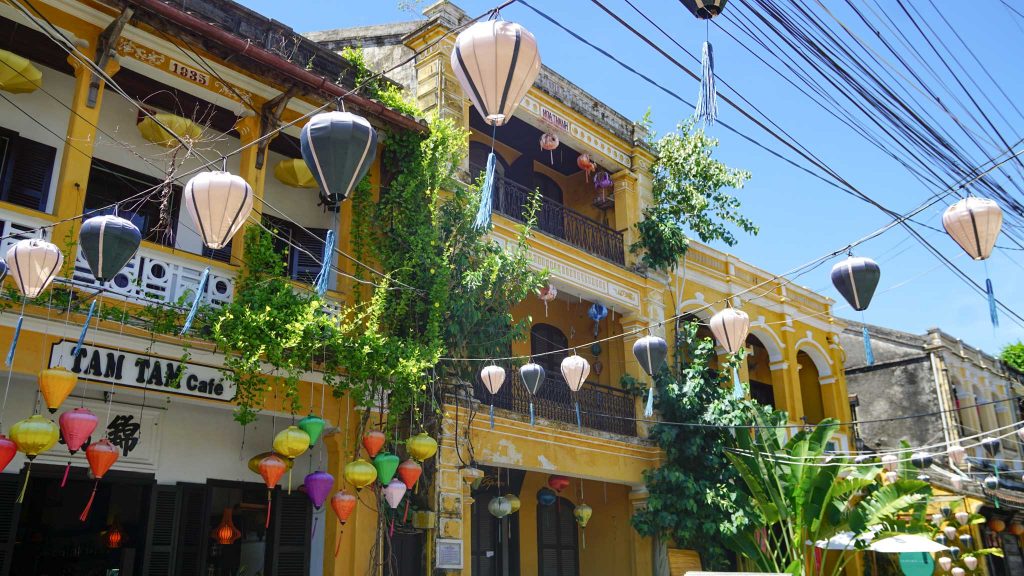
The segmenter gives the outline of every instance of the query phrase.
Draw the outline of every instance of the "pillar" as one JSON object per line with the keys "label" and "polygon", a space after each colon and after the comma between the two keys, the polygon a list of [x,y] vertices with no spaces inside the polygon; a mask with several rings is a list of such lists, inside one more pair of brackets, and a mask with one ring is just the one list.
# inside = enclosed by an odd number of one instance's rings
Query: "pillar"
{"label": "pillar", "polygon": [[[442,430],[437,457],[437,474],[434,483],[434,506],[437,513],[436,538],[451,540],[461,540],[463,544],[463,574],[469,574],[471,570],[471,523],[473,501],[470,495],[469,487],[462,479],[463,461],[470,462],[464,447],[468,444],[467,411],[460,411],[460,420],[456,426],[455,411],[446,405],[442,423]],[[428,568],[433,574],[436,564],[436,557]],[[447,574],[457,574],[461,572],[448,570]],[[436,544],[431,541],[430,545],[436,548]]]}
{"label": "pillar", "polygon": [[786,401],[785,405],[791,422],[800,423],[804,413],[799,372],[800,367],[797,361],[797,354],[796,343],[799,339],[794,328],[788,324],[781,327],[783,340],[785,345],[784,351],[785,361],[781,363],[773,365],[773,371],[778,367],[783,371],[782,378]]}
{"label": "pillar", "polygon": [[465,105],[465,98],[451,68],[450,55],[454,47],[455,35],[442,36],[462,24],[467,17],[465,12],[449,2],[437,2],[424,10],[424,15],[435,22],[416,33],[416,35],[406,40],[406,45],[412,50],[420,50],[426,48],[432,42],[439,41],[417,57],[415,62],[416,72],[416,101],[427,117],[436,112],[439,117],[454,119],[458,125],[467,128],[469,123]]}
{"label": "pillar", "polygon": [[[635,530],[630,530],[631,539],[630,550],[632,558],[632,576],[650,576],[655,574],[654,558],[655,556],[654,539],[642,536]],[[633,513],[646,507],[649,494],[646,487],[641,486],[633,489],[629,495],[631,509]]]}
{"label": "pillar", "polygon": [[262,124],[258,116],[252,115],[242,118],[236,122],[235,127],[239,134],[240,144],[245,147],[240,156],[239,175],[252,187],[255,197],[249,223],[242,227],[234,237],[231,253],[231,263],[240,266],[244,264],[244,244],[245,232],[249,226],[253,225],[252,220],[258,221],[262,219],[263,207],[262,199],[264,194],[267,162],[264,163],[262,168],[257,168],[257,157],[260,146],[249,146],[261,136]]}
{"label": "pillar", "polygon": [[614,228],[622,230],[625,255],[625,262],[627,267],[634,265],[637,259],[636,255],[631,252],[630,247],[637,241],[637,234],[634,224],[642,220],[642,213],[637,184],[638,180],[637,175],[632,170],[622,170],[612,174],[613,192],[615,200],[614,213]]}

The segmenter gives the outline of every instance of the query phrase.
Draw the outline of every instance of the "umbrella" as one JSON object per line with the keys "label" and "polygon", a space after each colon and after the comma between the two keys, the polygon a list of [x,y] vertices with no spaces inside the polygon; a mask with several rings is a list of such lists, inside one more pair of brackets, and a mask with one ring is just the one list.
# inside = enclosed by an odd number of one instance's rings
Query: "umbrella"
{"label": "umbrella", "polygon": [[924,536],[907,534],[888,537],[877,541],[870,545],[869,549],[876,552],[887,553],[923,552],[932,553],[946,551],[949,549],[947,546],[940,544]]}
{"label": "umbrella", "polygon": [[862,546],[868,544],[874,537],[874,533],[868,532],[857,536],[854,532],[846,531],[835,535],[827,540],[821,540],[816,542],[815,547],[827,550],[851,550],[858,549],[858,543]]}

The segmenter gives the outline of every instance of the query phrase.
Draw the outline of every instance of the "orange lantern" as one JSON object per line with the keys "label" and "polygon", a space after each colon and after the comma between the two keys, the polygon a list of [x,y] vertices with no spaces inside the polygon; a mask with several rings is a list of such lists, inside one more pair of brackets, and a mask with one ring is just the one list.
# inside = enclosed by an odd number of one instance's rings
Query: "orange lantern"
{"label": "orange lantern", "polygon": [[362,439],[362,444],[366,450],[370,458],[374,458],[380,451],[383,447],[386,441],[385,435],[381,431],[373,430],[365,434]]}
{"label": "orange lantern", "polygon": [[578,167],[585,172],[586,181],[589,182],[589,174],[595,171],[597,167],[596,163],[592,161],[589,155],[585,153],[578,155],[577,163]]}
{"label": "orange lantern", "polygon": [[1024,535],[1024,524],[1019,523],[1015,522],[1009,525],[1008,530],[1012,535],[1019,537]]}
{"label": "orange lantern", "polygon": [[223,509],[222,522],[212,531],[211,538],[217,541],[218,544],[225,545],[231,545],[242,536],[241,532],[237,529],[233,523],[231,506]]}
{"label": "orange lantern", "polygon": [[[332,498],[331,505],[337,515],[342,526],[344,526],[356,507],[358,502],[357,498],[350,493],[344,490],[339,490]],[[336,545],[335,558],[339,553],[342,534],[342,530],[339,530],[338,540]]]}
{"label": "orange lantern", "polygon": [[59,367],[40,371],[38,378],[38,385],[48,409],[51,414],[55,413],[66,399],[70,395],[77,383],[77,376],[65,368]]}
{"label": "orange lantern", "polygon": [[418,481],[422,473],[422,466],[412,459],[408,459],[399,465],[397,472],[399,477],[405,484],[409,490],[412,490]]}
{"label": "orange lantern", "polygon": [[284,459],[276,454],[272,453],[259,461],[258,467],[259,473],[264,480],[268,490],[267,513],[266,518],[265,527],[269,528],[271,512],[272,494],[273,489],[278,483],[283,475],[289,468]]}
{"label": "orange lantern", "polygon": [[92,443],[86,450],[86,456],[91,470],[95,478],[94,487],[89,499],[83,511],[80,516],[80,521],[85,522],[94,501],[99,482],[117,460],[120,454],[118,448],[111,443],[108,439],[104,438],[98,442]]}
{"label": "orange lantern", "polygon": [[1006,529],[1006,525],[1004,521],[997,518],[993,518],[987,521],[987,526],[989,530],[995,533],[1001,533]]}
{"label": "orange lantern", "polygon": [[116,520],[115,520],[108,530],[105,536],[104,541],[106,547],[112,550],[119,549],[123,542],[123,534]]}

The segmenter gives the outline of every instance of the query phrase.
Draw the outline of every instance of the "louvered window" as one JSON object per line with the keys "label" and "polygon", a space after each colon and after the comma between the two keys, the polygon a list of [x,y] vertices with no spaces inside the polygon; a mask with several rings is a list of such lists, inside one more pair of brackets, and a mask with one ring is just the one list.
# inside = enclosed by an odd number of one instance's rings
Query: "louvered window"
{"label": "louvered window", "polygon": [[[113,204],[120,203],[117,208],[118,215],[133,222],[140,230],[145,240],[173,247],[181,192],[181,186],[174,185],[166,206],[162,206],[161,193],[155,189],[160,183],[159,179],[98,159],[93,159],[84,203],[85,213],[90,216],[114,213]],[[161,224],[161,211],[167,213],[167,221]]]}
{"label": "louvered window", "polygon": [[538,529],[538,548],[539,576],[579,576],[577,528],[572,512],[574,508],[573,503],[560,497],[557,502],[550,506],[537,505]]}
{"label": "louvered window", "polygon": [[0,200],[39,211],[45,211],[55,164],[56,148],[22,137],[11,131],[0,129],[0,182]]}
{"label": "louvered window", "polygon": [[311,283],[319,273],[321,268],[320,261],[322,257],[328,229],[310,228],[305,229],[294,223],[280,218],[264,215],[263,219],[264,225],[273,230],[275,234],[274,245],[276,250],[286,256],[287,267],[286,272],[289,277],[300,282]]}

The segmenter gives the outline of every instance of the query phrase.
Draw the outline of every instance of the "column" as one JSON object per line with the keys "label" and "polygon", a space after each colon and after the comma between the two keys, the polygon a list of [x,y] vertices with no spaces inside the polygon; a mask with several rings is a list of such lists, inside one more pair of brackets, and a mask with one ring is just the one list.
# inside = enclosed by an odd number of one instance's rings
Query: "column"
{"label": "column", "polygon": [[635,226],[642,218],[641,204],[637,187],[638,179],[636,174],[630,170],[622,170],[612,174],[613,186],[613,192],[615,200],[614,211],[614,228],[623,232],[623,246],[625,254],[625,260],[627,267],[636,264],[637,256],[631,252],[630,247],[638,239]]}
{"label": "column", "polygon": [[[262,199],[264,194],[267,162],[261,168],[257,168],[256,163],[258,153],[260,146],[247,146],[240,154],[240,160],[239,175],[252,187],[255,197],[249,223],[242,227],[234,237],[232,244],[231,257],[231,263],[240,266],[244,264],[244,243],[245,233],[249,226],[253,225],[251,220],[259,221],[262,217],[263,207]],[[239,141],[242,146],[246,146],[256,141],[261,135],[262,123],[258,116],[251,115],[242,118],[236,122],[235,127],[239,134]],[[263,144],[269,145],[269,141]]]}
{"label": "column", "polygon": [[[649,537],[640,536],[637,531],[630,529],[631,539],[630,546],[632,557],[632,576],[647,576],[655,574],[654,558],[655,554],[654,547],[654,540]],[[629,498],[634,513],[639,510],[645,508],[649,494],[645,486],[632,488]],[[657,576],[661,576],[660,572]]]}
{"label": "column", "polygon": [[[468,440],[467,419],[460,414],[461,420],[456,428],[455,412],[446,407],[444,416],[437,460],[437,470],[433,488],[437,518],[436,539],[461,540],[463,544],[464,573],[470,573],[471,551],[471,523],[473,501],[469,494],[469,488],[462,478],[463,459],[468,462],[468,456],[460,453]],[[429,568],[432,574],[436,563],[436,558]],[[429,543],[436,549],[437,544]],[[459,572],[450,570],[449,574]]]}
{"label": "column", "polygon": [[791,422],[800,423],[804,412],[799,372],[800,368],[797,358],[796,342],[799,340],[794,327],[785,324],[781,329],[785,346],[785,362],[774,366],[779,366],[783,371],[782,378],[786,401],[785,406]]}
{"label": "column", "polygon": [[[418,104],[427,116],[436,112],[441,118],[451,118],[464,128],[468,128],[468,115],[464,106],[465,99],[460,86],[452,71],[450,60],[450,55],[454,47],[455,36],[450,34],[418,56],[416,62],[416,96]],[[449,31],[459,26],[467,17],[466,13],[450,2],[437,2],[425,9],[423,14],[429,19],[436,19],[436,23],[420,31],[414,36],[406,40],[406,45],[413,50],[423,49]]]}

